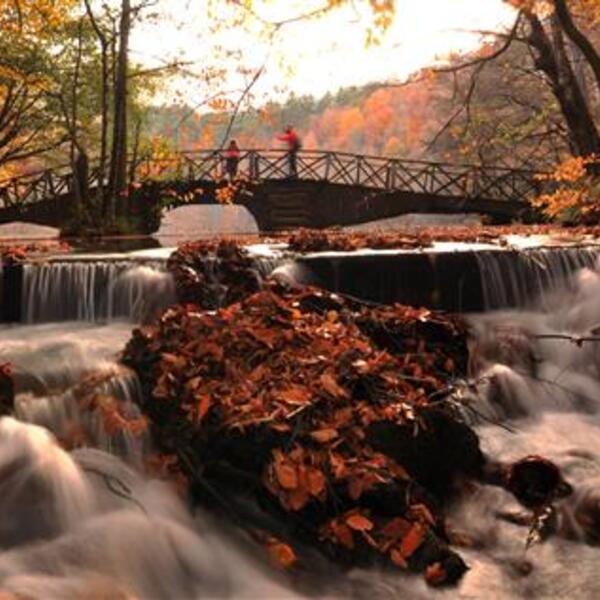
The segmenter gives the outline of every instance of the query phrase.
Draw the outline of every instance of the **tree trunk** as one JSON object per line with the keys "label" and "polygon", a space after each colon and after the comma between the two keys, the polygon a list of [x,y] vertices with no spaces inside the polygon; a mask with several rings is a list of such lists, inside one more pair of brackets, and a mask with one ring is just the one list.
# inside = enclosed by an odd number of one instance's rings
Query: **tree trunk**
{"label": "tree trunk", "polygon": [[100,44],[101,52],[101,129],[100,152],[96,201],[100,209],[102,219],[108,216],[108,208],[106,182],[106,170],[108,154],[108,137],[109,107],[108,107],[110,83],[109,76],[109,63],[108,59],[109,43],[107,36],[100,26],[94,14],[89,0],[84,0],[87,15]]}
{"label": "tree trunk", "polygon": [[114,112],[113,133],[109,185],[109,190],[114,214],[122,216],[125,212],[123,198],[127,188],[127,91],[129,38],[131,26],[131,9],[130,0],[122,0],[119,40],[119,46],[116,60],[114,98]]}
{"label": "tree trunk", "polygon": [[535,64],[547,77],[560,107],[569,131],[570,144],[574,153],[581,156],[587,156],[600,153],[600,138],[589,108],[574,73],[565,48],[562,29],[557,16],[551,17],[552,41],[537,16],[533,14],[526,14],[531,28],[528,41],[537,54]]}
{"label": "tree trunk", "polygon": [[590,41],[582,31],[578,28],[573,19],[568,6],[566,0],[554,0],[556,18],[564,32],[574,44],[581,52],[587,61],[593,72],[598,86],[600,87],[600,56]]}

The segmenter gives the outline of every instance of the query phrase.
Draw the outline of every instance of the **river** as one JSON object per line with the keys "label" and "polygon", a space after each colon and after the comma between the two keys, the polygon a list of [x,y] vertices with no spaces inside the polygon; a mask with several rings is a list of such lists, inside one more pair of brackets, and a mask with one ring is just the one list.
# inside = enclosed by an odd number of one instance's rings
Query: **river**
{"label": "river", "polygon": [[[449,514],[455,527],[472,539],[473,547],[460,550],[471,568],[456,590],[433,591],[418,577],[358,570],[345,574],[320,561],[311,584],[290,581],[267,566],[253,546],[228,523],[217,522],[201,511],[191,512],[169,487],[141,475],[139,469],[152,446],[147,436],[108,431],[99,411],[89,411],[77,402],[77,387],[92,374],[99,393],[116,395],[129,415],[136,416],[138,388],[135,376],[118,364],[118,356],[133,327],[173,301],[174,285],[165,269],[166,250],[115,255],[77,255],[56,262],[26,266],[23,286],[21,323],[0,326],[0,361],[13,363],[18,391],[15,418],[0,419],[0,589],[30,598],[293,598],[306,596],[340,598],[445,597],[480,598],[599,598],[598,550],[580,540],[556,536],[525,551],[528,528],[504,522],[496,515],[518,508],[512,498],[501,489],[475,486]],[[486,452],[498,459],[507,460],[538,453],[557,462],[577,491],[561,508],[564,521],[571,519],[570,536],[585,537],[583,529],[577,530],[578,502],[592,503],[600,526],[600,346],[594,342],[575,343],[557,336],[583,336],[600,327],[600,277],[595,250],[565,252],[548,272],[548,285],[541,283],[528,295],[527,273],[521,273],[516,293],[514,273],[501,262],[480,264],[490,311],[468,315],[473,330],[475,372],[471,388],[480,392],[472,401],[478,416],[476,426]],[[89,448],[66,452],[56,442],[84,434]],[[515,307],[500,309],[503,292]],[[272,261],[264,268],[265,272],[277,265]]]}

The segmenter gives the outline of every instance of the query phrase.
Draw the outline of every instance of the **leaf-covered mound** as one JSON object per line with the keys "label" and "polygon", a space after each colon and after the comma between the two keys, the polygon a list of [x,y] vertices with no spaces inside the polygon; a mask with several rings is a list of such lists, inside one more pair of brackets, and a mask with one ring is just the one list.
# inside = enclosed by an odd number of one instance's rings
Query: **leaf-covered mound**
{"label": "leaf-covered mound", "polygon": [[450,379],[464,373],[467,357],[464,327],[460,321],[441,314],[400,306],[374,310],[348,305],[335,296],[315,290],[291,293],[271,287],[217,312],[205,312],[196,305],[179,305],[168,310],[156,325],[136,330],[126,349],[123,361],[138,372],[144,388],[145,410],[165,451],[175,454],[193,484],[201,484],[201,499],[209,501],[206,490],[217,490],[216,497],[251,496],[286,529],[286,534],[313,543],[327,554],[350,564],[378,561],[423,572],[432,585],[453,582],[464,573],[465,563],[446,545],[443,504],[457,476],[478,476],[483,460],[475,434],[453,417],[441,399]]}
{"label": "leaf-covered mound", "polygon": [[262,287],[255,262],[235,240],[203,240],[182,245],[169,257],[168,268],[174,277],[179,300],[184,303],[195,303],[207,310],[231,304],[258,291]]}

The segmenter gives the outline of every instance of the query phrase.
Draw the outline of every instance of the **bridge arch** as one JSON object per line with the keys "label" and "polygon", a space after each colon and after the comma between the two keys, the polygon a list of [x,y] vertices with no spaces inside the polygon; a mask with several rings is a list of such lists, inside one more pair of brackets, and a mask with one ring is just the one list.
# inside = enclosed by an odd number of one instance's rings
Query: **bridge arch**
{"label": "bridge arch", "polygon": [[236,235],[255,234],[259,233],[259,228],[256,220],[250,211],[244,206],[236,205],[205,205],[194,204],[181,206],[165,210],[159,229],[155,232],[155,236],[166,240],[191,239],[205,235]]}

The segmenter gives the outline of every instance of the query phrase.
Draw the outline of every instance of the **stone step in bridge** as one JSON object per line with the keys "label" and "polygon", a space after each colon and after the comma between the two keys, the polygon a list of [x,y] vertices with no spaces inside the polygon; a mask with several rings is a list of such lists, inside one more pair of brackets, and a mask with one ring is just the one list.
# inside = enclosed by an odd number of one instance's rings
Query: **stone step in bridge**
{"label": "stone step in bridge", "polygon": [[[284,150],[242,150],[238,167],[238,177],[251,192],[235,199],[254,215],[261,230],[265,231],[297,227],[322,227],[353,224],[411,213],[477,213],[488,215],[494,222],[506,222],[523,216],[530,210],[529,199],[540,192],[540,182],[532,171],[408,160],[317,150],[303,150],[298,153],[296,173],[291,172],[288,153]],[[219,201],[217,190],[225,185],[225,158],[223,150],[183,152],[159,159],[141,159],[130,165],[134,191],[146,190],[145,202],[168,200],[170,207],[186,203],[215,203]],[[65,223],[72,209],[74,177],[70,167],[59,167],[0,182],[0,224],[16,220],[58,226]],[[95,193],[107,181],[102,181],[97,168],[89,171],[89,193]]]}

